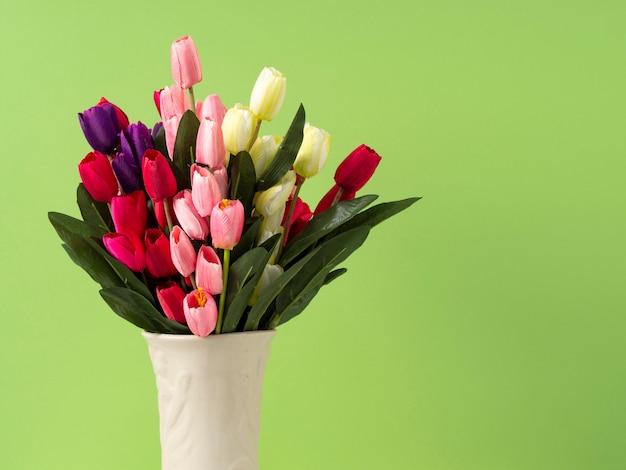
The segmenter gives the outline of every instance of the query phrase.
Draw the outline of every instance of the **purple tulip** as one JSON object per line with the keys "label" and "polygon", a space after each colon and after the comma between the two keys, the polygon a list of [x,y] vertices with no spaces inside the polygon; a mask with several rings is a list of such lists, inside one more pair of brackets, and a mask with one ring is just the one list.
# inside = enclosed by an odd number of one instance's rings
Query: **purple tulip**
{"label": "purple tulip", "polygon": [[139,122],[128,125],[130,126],[120,134],[121,145],[121,149],[124,154],[133,156],[138,168],[141,167],[142,158],[146,150],[154,148],[151,132],[143,123]]}
{"label": "purple tulip", "polygon": [[119,144],[120,125],[118,119],[115,107],[109,103],[105,103],[88,109],[83,112],[78,114],[80,124],[86,139],[93,149],[105,154],[112,154]]}

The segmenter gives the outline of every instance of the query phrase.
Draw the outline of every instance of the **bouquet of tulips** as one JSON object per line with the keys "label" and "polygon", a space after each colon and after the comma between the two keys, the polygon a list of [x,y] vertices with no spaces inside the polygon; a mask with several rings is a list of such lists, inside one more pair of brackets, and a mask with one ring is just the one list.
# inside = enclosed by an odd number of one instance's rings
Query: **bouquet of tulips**
{"label": "bouquet of tulips", "polygon": [[151,129],[140,122],[131,124],[122,109],[104,99],[78,116],[82,130],[92,150],[78,165],[81,181],[76,194],[82,220],[51,211],[49,217],[71,259],[101,285],[100,294],[114,312],[144,330],[157,333],[206,335],[274,328],[299,314],[323,286],[347,272],[338,266],[365,241],[372,227],[415,203],[416,197],[369,207],[377,195],[355,196],[374,173],[381,158],[373,149],[361,144],[336,168],[333,186],[313,210],[299,196],[301,186],[323,168],[329,151],[330,137],[326,131],[305,123],[305,111],[301,104],[285,136],[259,136],[261,121],[271,121],[280,109],[286,90],[286,77],[274,68],[263,69],[252,90],[249,107],[238,104],[228,110],[215,93],[196,103],[193,88],[202,78],[201,66],[193,40],[188,36],[177,40],[171,46],[171,67],[175,84],[154,93],[155,104],[161,119]]}

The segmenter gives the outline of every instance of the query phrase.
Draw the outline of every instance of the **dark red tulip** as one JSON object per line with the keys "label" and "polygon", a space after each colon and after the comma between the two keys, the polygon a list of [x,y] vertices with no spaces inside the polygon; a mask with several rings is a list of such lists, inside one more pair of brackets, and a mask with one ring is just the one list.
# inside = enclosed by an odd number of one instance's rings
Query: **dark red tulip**
{"label": "dark red tulip", "polygon": [[363,144],[350,153],[342,162],[338,167],[335,174],[335,181],[344,191],[351,192],[355,192],[362,188],[372,176],[381,159],[381,157],[372,149]]}
{"label": "dark red tulip", "polygon": [[152,149],[148,149],[143,156],[142,165],[142,174],[146,191],[153,201],[158,202],[173,196],[177,191],[177,186],[175,177],[169,164],[165,157],[159,151]]}

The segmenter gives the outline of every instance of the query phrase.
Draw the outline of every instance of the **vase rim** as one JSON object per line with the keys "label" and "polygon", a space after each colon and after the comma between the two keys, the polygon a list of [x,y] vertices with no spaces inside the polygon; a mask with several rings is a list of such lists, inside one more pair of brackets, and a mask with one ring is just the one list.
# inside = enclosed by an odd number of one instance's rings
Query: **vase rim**
{"label": "vase rim", "polygon": [[276,332],[275,328],[270,330],[258,330],[238,332],[228,333],[224,333],[219,335],[211,334],[205,337],[201,337],[193,335],[183,334],[170,334],[149,332],[142,330],[141,334],[146,340],[153,339],[158,339],[163,341],[178,342],[196,342],[219,341],[221,337],[223,341],[229,338],[248,336],[274,336]]}

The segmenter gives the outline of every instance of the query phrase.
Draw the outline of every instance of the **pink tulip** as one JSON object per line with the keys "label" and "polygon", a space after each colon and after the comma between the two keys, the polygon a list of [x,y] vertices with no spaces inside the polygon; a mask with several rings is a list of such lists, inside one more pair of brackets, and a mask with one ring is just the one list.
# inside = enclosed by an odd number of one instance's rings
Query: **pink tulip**
{"label": "pink tulip", "polygon": [[140,189],[131,193],[114,197],[111,201],[111,213],[116,231],[120,233],[133,233],[142,238],[146,229],[147,219],[147,210],[145,193]]}
{"label": "pink tulip", "polygon": [[151,276],[158,278],[163,278],[175,275],[177,271],[172,261],[170,253],[170,247],[169,240],[160,229],[151,228],[146,230],[144,240],[147,269]]}
{"label": "pink tulip", "polygon": [[156,287],[157,298],[167,318],[186,325],[186,323],[183,306],[183,302],[186,294],[179,284],[173,281],[168,282]]}
{"label": "pink tulip", "polygon": [[208,336],[215,328],[217,323],[218,311],[215,300],[204,292],[202,287],[186,295],[183,304],[184,314],[188,325],[193,334],[197,336],[204,337]]}
{"label": "pink tulip", "polygon": [[180,116],[173,116],[163,121],[163,126],[168,154],[170,159],[173,160],[174,156],[174,152],[177,133],[180,122]]}
{"label": "pink tulip", "polygon": [[220,190],[221,198],[224,199],[228,198],[229,193],[229,189],[228,176],[226,168],[222,166],[214,169],[213,173],[218,183]]}
{"label": "pink tulip", "polygon": [[202,71],[197,49],[191,37],[185,36],[176,40],[171,47],[171,70],[174,81],[183,88],[187,89],[191,87],[202,80]]}
{"label": "pink tulip", "polygon": [[153,201],[158,202],[173,196],[176,193],[177,185],[175,177],[169,164],[165,157],[159,151],[152,149],[148,149],[143,156],[142,165],[142,174],[146,191]]}
{"label": "pink tulip", "polygon": [[351,192],[355,192],[362,188],[372,176],[382,158],[372,149],[362,144],[350,153],[340,164],[337,169],[334,177],[335,181],[344,191]]}
{"label": "pink tulip", "polygon": [[339,186],[336,183],[323,197],[318,204],[314,212],[315,216],[331,207],[334,203],[342,201],[354,199],[355,195],[355,191],[345,191]]}
{"label": "pink tulip", "polygon": [[189,277],[196,269],[196,253],[191,241],[185,232],[177,225],[173,227],[173,228],[170,234],[170,251],[172,262],[180,274],[185,277]]}
{"label": "pink tulip", "polygon": [[198,213],[193,203],[191,190],[186,189],[177,193],[173,200],[173,209],[180,225],[190,238],[197,240],[205,240],[209,234],[209,226],[207,220]]}
{"label": "pink tulip", "polygon": [[221,189],[218,181],[213,174],[208,168],[193,164],[191,168],[191,183],[192,187],[191,191],[193,204],[201,217],[210,216],[214,206],[222,199]]}
{"label": "pink tulip", "polygon": [[118,192],[118,184],[114,173],[108,158],[103,154],[97,151],[93,151],[85,156],[78,166],[80,176],[85,188],[95,201],[108,203]]}
{"label": "pink tulip", "polygon": [[226,152],[220,123],[209,118],[205,118],[200,121],[200,126],[198,130],[196,145],[196,161],[212,168],[226,166]]}
{"label": "pink tulip", "polygon": [[173,85],[162,89],[159,94],[159,103],[160,105],[159,110],[163,121],[167,120],[174,116],[181,117],[187,109],[192,109],[191,103],[184,89],[175,84]]}
{"label": "pink tulip", "polygon": [[106,249],[114,258],[121,262],[134,272],[142,272],[146,266],[146,260],[145,256],[144,245],[141,239],[133,233],[126,234],[113,232],[104,235],[102,239]]}
{"label": "pink tulip", "polygon": [[204,289],[211,295],[219,294],[223,291],[222,265],[214,249],[207,245],[203,245],[200,249],[198,254],[196,268],[196,284]]}
{"label": "pink tulip", "polygon": [[214,207],[210,221],[210,230],[214,247],[231,250],[239,242],[243,228],[245,215],[242,203],[238,200],[233,200],[223,199]]}
{"label": "pink tulip", "polygon": [[203,102],[197,102],[196,107],[196,113],[200,121],[207,118],[212,120],[218,123],[221,128],[224,117],[228,109],[226,108],[217,94],[212,94],[207,96]]}

